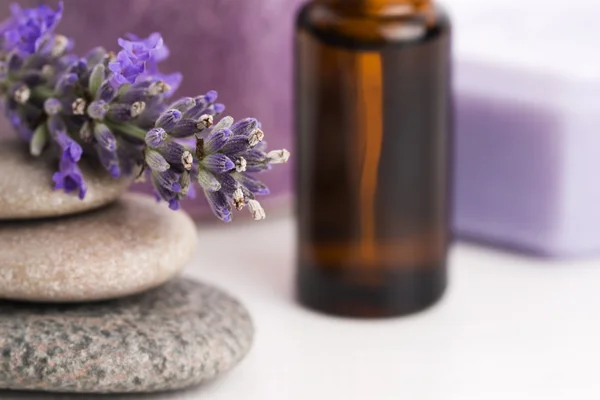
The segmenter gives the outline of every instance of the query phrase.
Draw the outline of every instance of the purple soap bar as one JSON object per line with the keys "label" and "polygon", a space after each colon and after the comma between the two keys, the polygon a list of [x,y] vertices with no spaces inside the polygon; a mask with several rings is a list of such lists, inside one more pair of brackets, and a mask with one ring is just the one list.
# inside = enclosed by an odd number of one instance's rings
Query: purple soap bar
{"label": "purple soap bar", "polygon": [[[231,0],[227,1],[197,0],[65,0],[65,13],[57,31],[75,38],[77,53],[83,55],[92,47],[100,45],[113,50],[118,50],[117,38],[128,32],[143,36],[155,31],[161,32],[171,52],[171,57],[160,66],[166,72],[181,71],[184,75],[184,81],[176,96],[194,96],[213,89],[219,91],[219,100],[227,105],[226,114],[238,118],[253,116],[261,120],[270,149],[290,148],[292,131],[292,67],[294,14],[301,0]],[[272,194],[265,202],[268,212],[271,204],[284,204],[291,187],[290,165],[281,165],[260,177],[268,185]],[[181,204],[193,214],[200,216],[210,212],[202,195],[195,200],[187,200]],[[0,136],[13,135],[12,130],[4,117],[0,115]],[[0,21],[9,16],[8,2],[0,4]],[[30,7],[39,4],[39,0],[18,0],[21,7]],[[149,190],[148,185],[135,185],[134,190]],[[46,0],[46,4],[56,6],[58,0]]]}
{"label": "purple soap bar", "polygon": [[[459,236],[553,257],[577,256],[600,252],[600,183],[595,175],[600,168],[600,57],[589,50],[600,33],[597,23],[589,24],[586,18],[593,14],[585,1],[565,4],[571,16],[568,21],[560,17],[565,10],[552,7],[541,7],[530,13],[493,0],[474,7],[465,0],[459,0],[454,5],[457,33],[456,77],[455,81],[457,117],[455,168],[455,198],[454,229]],[[510,20],[510,29],[502,29],[501,21]],[[563,24],[559,31],[551,21],[559,21]],[[536,7],[541,3],[534,1],[528,7]]]}

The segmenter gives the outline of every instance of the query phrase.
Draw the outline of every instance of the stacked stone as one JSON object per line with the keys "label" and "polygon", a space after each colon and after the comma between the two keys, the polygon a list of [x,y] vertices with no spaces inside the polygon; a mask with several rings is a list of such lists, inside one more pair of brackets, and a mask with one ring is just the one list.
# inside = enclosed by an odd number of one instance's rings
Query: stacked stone
{"label": "stacked stone", "polygon": [[85,200],[51,188],[52,177],[57,161],[48,155],[36,159],[29,155],[26,145],[18,141],[6,140],[0,142],[0,299],[0,379],[0,389],[32,390],[89,393],[149,392],[185,388],[215,377],[235,366],[246,354],[252,342],[253,330],[249,315],[241,304],[216,288],[177,276],[192,256],[197,239],[194,222],[182,211],[174,212],[146,195],[124,194],[130,182],[126,179],[114,180],[96,165],[82,163],[82,171],[89,188]]}

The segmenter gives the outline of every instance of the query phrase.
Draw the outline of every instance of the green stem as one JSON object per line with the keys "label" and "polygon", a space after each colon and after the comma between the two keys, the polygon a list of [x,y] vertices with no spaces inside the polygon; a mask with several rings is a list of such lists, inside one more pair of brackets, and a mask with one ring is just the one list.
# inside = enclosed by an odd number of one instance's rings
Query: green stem
{"label": "green stem", "polygon": [[32,96],[36,98],[44,100],[50,98],[54,96],[54,92],[51,88],[44,86],[37,86],[32,89]]}
{"label": "green stem", "polygon": [[146,135],[146,131],[139,127],[132,124],[120,123],[108,120],[104,120],[105,124],[114,131],[118,131],[122,133],[139,139],[144,140]]}

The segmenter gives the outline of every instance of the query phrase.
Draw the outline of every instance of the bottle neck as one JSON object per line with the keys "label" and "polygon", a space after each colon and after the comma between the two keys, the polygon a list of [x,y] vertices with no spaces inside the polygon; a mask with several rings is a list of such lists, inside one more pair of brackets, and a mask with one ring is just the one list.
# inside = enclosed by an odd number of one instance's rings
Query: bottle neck
{"label": "bottle neck", "polygon": [[315,3],[326,5],[345,13],[368,15],[389,16],[412,14],[416,11],[426,9],[432,7],[433,0],[314,0]]}

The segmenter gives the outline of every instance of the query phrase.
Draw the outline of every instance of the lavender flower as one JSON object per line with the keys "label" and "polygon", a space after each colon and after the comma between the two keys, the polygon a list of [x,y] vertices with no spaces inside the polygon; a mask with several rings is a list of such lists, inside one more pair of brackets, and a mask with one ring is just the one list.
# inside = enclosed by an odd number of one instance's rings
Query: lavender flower
{"label": "lavender flower", "polygon": [[137,63],[130,59],[125,52],[120,52],[117,56],[116,61],[108,63],[108,67],[113,73],[111,81],[113,87],[117,88],[126,83],[134,83],[139,76],[141,76],[144,71],[144,64]]}
{"label": "lavender flower", "polygon": [[87,191],[87,187],[83,179],[81,171],[76,163],[72,163],[67,158],[60,161],[60,170],[53,175],[53,180],[55,185],[55,189],[61,189],[68,193],[77,191],[79,199],[84,199]]}
{"label": "lavender flower", "polygon": [[163,37],[158,33],[152,33],[147,39],[141,39],[134,35],[130,34],[127,37],[132,40],[127,40],[120,38],[118,39],[118,43],[123,49],[125,53],[133,62],[140,63],[146,62],[152,59],[157,62],[166,59],[168,56],[168,50],[164,45]]}
{"label": "lavender flower", "polygon": [[71,53],[73,40],[54,32],[62,16],[62,2],[56,11],[44,5],[29,9],[12,6],[12,17],[0,24],[0,91],[7,116],[18,134],[30,144],[31,155],[38,156],[45,151],[58,151],[59,160],[58,171],[53,175],[54,188],[70,193],[75,192],[83,199],[86,195],[87,187],[78,164],[86,151],[88,157],[95,157],[112,177],[117,178],[125,174],[139,176],[145,171],[153,185],[158,199],[166,201],[173,210],[179,209],[181,200],[197,195],[194,185],[200,186],[216,216],[226,222],[231,221],[233,211],[247,207],[254,219],[264,219],[266,214],[256,197],[268,194],[268,188],[253,174],[270,169],[272,165],[286,162],[290,154],[285,150],[267,151],[260,123],[251,117],[235,122],[232,117],[218,118],[226,108],[217,101],[217,91],[210,91],[197,97],[184,97],[173,102],[167,100],[181,84],[182,75],[178,73],[164,74],[157,65],[168,57],[169,51],[159,33],[153,33],[145,39],[130,35],[117,41],[121,49],[116,55],[100,47],[92,49],[83,58]]}
{"label": "lavender flower", "polygon": [[0,33],[4,38],[2,47],[7,53],[14,50],[24,55],[30,55],[36,52],[51,50],[53,42],[52,34],[55,28],[61,20],[63,11],[63,3],[60,2],[56,11],[45,5],[39,5],[38,7],[29,9],[22,9],[16,4],[11,6],[12,17],[0,25]]}

